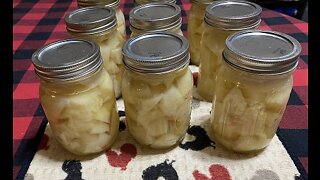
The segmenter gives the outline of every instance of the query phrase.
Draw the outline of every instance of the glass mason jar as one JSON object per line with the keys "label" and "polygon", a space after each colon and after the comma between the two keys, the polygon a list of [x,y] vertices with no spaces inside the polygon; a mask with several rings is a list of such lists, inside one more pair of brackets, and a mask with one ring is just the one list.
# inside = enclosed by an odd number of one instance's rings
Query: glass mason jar
{"label": "glass mason jar", "polygon": [[77,3],[79,8],[95,6],[101,6],[110,7],[114,9],[116,14],[115,13],[117,20],[117,28],[119,32],[123,33],[124,37],[126,36],[126,32],[125,19],[124,15],[120,8],[120,0],[77,0]]}
{"label": "glass mason jar", "polygon": [[275,134],[286,107],[293,85],[293,79],[292,75],[298,64],[298,57],[301,51],[301,47],[298,41],[291,37],[281,33],[270,31],[249,30],[236,33],[228,37],[226,41],[226,46],[223,52],[223,61],[217,76],[217,82],[213,102],[211,118],[211,123],[213,130],[214,139],[229,149],[238,152],[247,152],[260,150],[266,147],[270,142]]}
{"label": "glass mason jar", "polygon": [[79,155],[84,155],[102,152],[111,147],[116,138],[118,133],[119,121],[113,87],[111,79],[107,72],[103,70],[102,61],[98,45],[92,41],[76,39],[66,39],[51,43],[37,50],[32,57],[32,62],[35,67],[35,74],[40,78],[39,98],[55,138],[64,148],[72,153]]}
{"label": "glass mason jar", "polygon": [[65,19],[67,30],[72,37],[80,38],[85,39],[92,40],[99,44],[101,53],[104,63],[104,69],[108,72],[112,79],[116,98],[121,97],[121,85],[122,75],[124,70],[124,66],[122,60],[122,48],[125,41],[126,40],[122,33],[117,30],[117,20],[115,16],[115,12],[112,8],[95,6],[93,7],[89,7],[77,9],[66,16]]}
{"label": "glass mason jar", "polygon": [[124,63],[126,68],[122,83],[122,91],[126,114],[126,120],[129,131],[138,142],[143,145],[154,148],[159,149],[172,147],[181,142],[190,124],[191,112],[192,90],[193,84],[192,74],[188,66],[190,57],[189,56],[187,39],[182,36],[172,33],[161,32],[157,33],[147,33],[128,40],[123,47]]}
{"label": "glass mason jar", "polygon": [[217,72],[221,65],[221,58],[223,49],[225,45],[225,41],[228,36],[236,32],[244,30],[252,29],[256,29],[259,25],[261,21],[260,17],[262,10],[260,6],[254,3],[246,1],[216,1],[207,6],[204,21],[205,21],[204,25],[205,29],[202,35],[202,39],[200,43],[200,57],[199,76],[197,86],[197,90],[200,96],[205,100],[211,102],[213,97],[214,91],[215,83]]}
{"label": "glass mason jar", "polygon": [[143,4],[154,3],[158,2],[162,3],[160,2],[169,3],[176,4],[176,0],[134,0],[134,5],[137,6]]}
{"label": "glass mason jar", "polygon": [[171,32],[176,33],[183,36],[181,28],[182,19],[181,16],[181,9],[178,5],[174,4],[166,3],[150,3],[148,4],[140,5],[132,9],[129,14],[130,29],[132,33],[131,32],[131,37],[134,37],[138,35],[142,34],[146,32]]}
{"label": "glass mason jar", "polygon": [[190,57],[191,63],[195,65],[199,65],[200,63],[200,44],[201,36],[204,30],[204,22],[205,10],[208,5],[214,1],[215,0],[191,0],[192,4],[189,12],[188,23],[188,38],[190,46]]}

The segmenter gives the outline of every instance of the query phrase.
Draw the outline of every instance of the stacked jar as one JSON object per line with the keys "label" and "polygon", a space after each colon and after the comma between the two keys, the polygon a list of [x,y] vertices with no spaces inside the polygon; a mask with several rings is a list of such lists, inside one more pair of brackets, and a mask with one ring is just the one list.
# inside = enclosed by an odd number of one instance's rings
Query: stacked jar
{"label": "stacked jar", "polygon": [[226,46],[223,52],[222,63],[217,76],[216,87],[213,102],[211,122],[214,139],[229,149],[238,152],[248,152],[261,150],[268,145],[275,134],[284,112],[292,89],[293,79],[292,75],[298,64],[298,57],[301,51],[301,47],[298,41],[291,37],[282,33],[270,31],[249,30],[236,33],[228,37],[226,41]]}
{"label": "stacked jar", "polygon": [[125,41],[125,38],[121,32],[117,30],[117,20],[115,16],[115,12],[112,8],[108,7],[103,7],[96,6],[92,7],[89,7],[77,9],[66,16],[65,19],[67,30],[72,37],[87,39],[92,40],[99,44],[102,57],[104,62],[104,66],[105,70],[109,73],[112,79],[116,98],[119,98],[121,95],[121,84],[122,76],[124,69],[122,58],[122,48]]}
{"label": "stacked jar", "polygon": [[176,2],[176,0],[134,0],[134,3],[136,6],[139,5],[151,3],[158,3],[156,2],[163,3],[161,2],[166,3],[170,3],[175,4]]}
{"label": "stacked jar", "polygon": [[191,115],[192,90],[193,84],[192,74],[188,66],[190,57],[188,50],[189,50],[187,39],[182,36],[172,33],[161,32],[157,33],[148,33],[129,39],[125,44],[123,49],[124,63],[126,68],[122,83],[122,91],[126,114],[126,120],[129,131],[140,144],[154,148],[169,148],[181,142],[189,126]]}
{"label": "stacked jar", "polygon": [[35,67],[35,72],[40,80],[40,89],[39,91],[40,101],[54,136],[59,143],[66,149],[71,152],[78,155],[84,155],[102,152],[111,147],[116,138],[118,133],[119,121],[113,87],[111,78],[103,68],[99,47],[95,42],[77,39],[66,39],[49,44],[37,50],[32,57],[32,62]]}
{"label": "stacked jar", "polygon": [[148,4],[140,5],[132,9],[129,14],[130,29],[132,33],[131,32],[131,37],[134,37],[138,35],[142,34],[146,32],[161,32],[163,31],[176,33],[183,36],[181,29],[182,18],[181,17],[181,9],[178,5],[174,4],[166,3],[150,3]]}
{"label": "stacked jar", "polygon": [[202,34],[204,30],[204,22],[205,10],[208,5],[214,1],[215,0],[191,0],[192,4],[189,12],[188,23],[188,38],[190,46],[190,55],[191,63],[195,65],[199,65],[200,63],[200,42]]}
{"label": "stacked jar", "polygon": [[124,37],[126,36],[125,24],[125,20],[124,15],[120,8],[120,0],[77,0],[77,3],[79,8],[95,6],[101,6],[110,7],[114,9],[116,13],[117,23],[118,28],[117,28],[119,32],[123,33]]}
{"label": "stacked jar", "polygon": [[224,48],[226,38],[230,35],[236,32],[243,31],[241,30],[255,29],[258,27],[261,21],[260,17],[262,10],[260,6],[254,3],[247,1],[216,1],[210,4],[206,9],[204,21],[205,21],[205,27],[200,44],[200,56],[199,77],[197,86],[197,90],[200,96],[205,100],[211,102],[214,94],[215,82],[217,74],[222,62],[221,61],[222,52]]}

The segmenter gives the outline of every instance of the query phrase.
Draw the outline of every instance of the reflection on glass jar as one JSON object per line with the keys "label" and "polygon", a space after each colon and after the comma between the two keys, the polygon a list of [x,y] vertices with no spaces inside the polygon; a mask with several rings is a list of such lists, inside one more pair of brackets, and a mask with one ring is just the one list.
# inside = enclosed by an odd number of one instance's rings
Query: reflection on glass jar
{"label": "reflection on glass jar", "polygon": [[125,36],[120,32],[116,28],[117,24],[117,20],[115,16],[115,12],[112,8],[95,6],[96,7],[89,7],[78,9],[72,12],[65,17],[65,21],[67,26],[68,31],[72,37],[81,38],[85,39],[92,40],[99,44],[102,57],[104,61],[104,67],[111,77],[113,82],[113,85],[116,97],[118,99],[121,95],[121,81],[124,68],[122,61],[122,47],[125,41]]}
{"label": "reflection on glass jar", "polygon": [[126,114],[126,121],[130,132],[139,143],[154,148],[166,148],[171,147],[179,143],[183,138],[190,123],[191,113],[192,88],[193,84],[192,74],[188,66],[189,61],[188,44],[187,40],[181,36],[176,35],[172,33],[158,33],[154,34],[145,34],[128,40],[123,49],[124,55],[124,61],[126,68],[122,83],[122,91]]}
{"label": "reflection on glass jar", "polygon": [[142,34],[146,32],[170,32],[178,34],[183,36],[181,28],[182,19],[181,16],[181,9],[178,5],[174,4],[166,3],[150,3],[148,4],[140,5],[132,9],[129,14],[130,29],[132,33],[131,34],[131,38]]}
{"label": "reflection on glass jar", "polygon": [[191,63],[195,65],[199,65],[200,63],[200,44],[201,36],[204,30],[204,22],[205,10],[208,5],[214,1],[215,0],[192,0],[191,3],[192,1],[191,7],[189,12],[187,30],[188,28],[188,38],[190,46],[190,57]]}
{"label": "reflection on glass jar", "polygon": [[96,153],[104,151],[110,147],[117,137],[119,124],[119,118],[117,113],[116,102],[111,78],[103,68],[98,44],[91,41],[72,39],[66,39],[49,44],[35,52],[32,58],[32,61],[35,67],[35,71],[40,80],[40,89],[39,91],[40,101],[50,126],[57,141],[66,149],[74,154],[83,155]]}
{"label": "reflection on glass jar", "polygon": [[292,89],[293,81],[292,75],[297,65],[297,60],[301,50],[300,44],[293,38],[277,32],[252,30],[253,31],[243,31],[229,36],[226,42],[226,47],[223,53],[223,57],[222,64],[217,76],[215,94],[213,100],[211,123],[215,140],[219,142],[227,148],[234,151],[243,152],[255,151],[265,148],[270,142],[275,134],[284,112]]}
{"label": "reflection on glass jar", "polygon": [[126,36],[125,24],[125,20],[124,15],[120,8],[120,0],[98,0],[100,1],[92,0],[77,0],[78,7],[81,8],[95,6],[101,6],[110,7],[114,9],[116,13],[117,24],[117,28],[119,32],[123,33],[123,36]]}
{"label": "reflection on glass jar", "polygon": [[217,72],[221,65],[221,57],[223,49],[225,45],[225,41],[228,36],[234,33],[242,30],[251,29],[255,29],[259,26],[260,22],[261,7],[256,4],[246,1],[215,1],[209,5],[206,9],[204,21],[205,21],[204,30],[200,44],[200,56],[199,77],[197,86],[197,90],[200,96],[205,100],[210,102],[213,98],[215,83]]}

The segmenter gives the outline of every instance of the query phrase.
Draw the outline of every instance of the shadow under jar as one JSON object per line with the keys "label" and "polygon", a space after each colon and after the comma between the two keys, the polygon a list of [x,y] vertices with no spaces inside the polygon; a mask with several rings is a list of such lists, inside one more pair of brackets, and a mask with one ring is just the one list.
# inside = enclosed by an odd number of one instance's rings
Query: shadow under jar
{"label": "shadow under jar", "polygon": [[266,147],[270,142],[275,134],[284,112],[292,89],[293,81],[292,75],[296,68],[298,63],[298,57],[301,51],[301,47],[298,41],[287,35],[278,32],[268,31],[251,30],[247,31],[239,32],[228,37],[226,41],[226,46],[223,52],[223,59],[222,64],[217,76],[217,81],[215,94],[213,100],[211,123],[212,126],[214,139],[230,150],[241,152],[257,151]]}
{"label": "shadow under jar", "polygon": [[117,28],[119,32],[123,33],[124,36],[126,36],[125,22],[125,18],[123,13],[120,8],[120,0],[77,0],[78,7],[81,8],[95,6],[103,6],[112,8],[115,10],[117,21]]}
{"label": "shadow under jar", "polygon": [[55,138],[63,147],[72,153],[79,155],[84,155],[102,152],[111,147],[117,136],[119,124],[119,118],[117,113],[115,97],[111,79],[107,72],[103,70],[102,61],[98,45],[92,41],[73,39],[67,39],[65,40],[57,41],[47,45],[37,50],[32,57],[32,62],[35,67],[35,72],[40,80],[40,89],[39,91],[40,101]]}
{"label": "shadow under jar", "polygon": [[181,28],[182,19],[181,16],[181,9],[178,5],[174,4],[166,3],[150,3],[148,4],[140,5],[132,9],[129,14],[130,29],[132,33],[131,34],[131,38],[141,34],[148,32],[172,32],[183,36]]}
{"label": "shadow under jar", "polygon": [[262,11],[261,7],[254,3],[246,1],[215,1],[209,5],[206,9],[204,21],[205,21],[204,30],[200,44],[200,54],[199,77],[197,85],[197,90],[200,96],[206,101],[211,102],[214,94],[215,83],[217,72],[221,65],[221,58],[223,49],[225,45],[225,41],[228,36],[232,34],[243,30],[256,29],[259,25],[261,21],[260,16]]}
{"label": "shadow under jar", "polygon": [[189,12],[188,21],[188,38],[190,46],[190,57],[191,63],[195,65],[199,65],[200,63],[200,44],[201,36],[204,30],[204,22],[205,10],[207,6],[215,0],[191,0],[191,7]]}
{"label": "shadow under jar", "polygon": [[104,68],[109,74],[112,78],[114,90],[116,98],[121,98],[121,83],[122,75],[124,70],[124,66],[122,60],[122,48],[125,41],[126,40],[122,33],[117,30],[117,20],[115,16],[115,12],[112,8],[108,7],[103,7],[96,6],[92,7],[89,7],[78,9],[65,16],[66,27],[67,31],[72,37],[91,40],[95,41],[100,47],[101,55],[103,60]]}
{"label": "shadow under jar", "polygon": [[171,33],[163,33],[147,33],[128,40],[123,48],[124,62],[126,68],[122,83],[122,91],[126,114],[126,121],[130,132],[137,141],[141,144],[153,148],[160,149],[172,147],[180,143],[184,136],[190,123],[191,113],[192,90],[193,84],[192,74],[188,66],[190,57],[188,52],[189,46],[186,38],[182,36]]}

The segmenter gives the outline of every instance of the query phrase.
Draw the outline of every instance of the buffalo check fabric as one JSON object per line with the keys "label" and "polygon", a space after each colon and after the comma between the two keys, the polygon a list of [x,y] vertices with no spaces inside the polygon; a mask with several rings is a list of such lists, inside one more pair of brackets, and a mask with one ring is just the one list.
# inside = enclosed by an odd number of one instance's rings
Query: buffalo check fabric
{"label": "buffalo check fabric", "polygon": [[[13,171],[14,179],[39,179],[34,170],[40,165],[45,168],[46,164],[38,164],[39,156],[58,149],[58,147],[53,148],[54,141],[50,137],[50,130],[47,126],[47,121],[39,100],[38,92],[39,82],[34,73],[34,68],[31,62],[31,55],[38,48],[51,42],[69,37],[65,29],[64,16],[77,8],[76,0],[13,0],[13,146]],[[294,86],[286,110],[275,137],[269,148],[278,147],[277,151],[283,154],[274,162],[287,162],[283,169],[277,170],[270,169],[271,165],[267,167],[248,172],[243,179],[262,179],[267,176],[282,179],[308,179],[308,173],[308,58],[308,24],[292,17],[270,10],[264,9],[262,13],[262,21],[259,29],[268,30],[273,30],[285,33],[294,37],[301,43],[302,49],[298,67],[294,74]],[[168,178],[176,178],[175,171],[179,175],[186,170],[193,169],[179,179],[209,179],[219,175],[233,179],[242,179],[235,176],[237,170],[229,167],[228,163],[215,158],[211,163],[207,162],[203,164],[199,163],[195,168],[181,168],[182,163],[187,166],[189,158],[197,155],[185,150],[180,152],[181,156],[186,156],[185,162],[172,159],[169,152],[161,156],[161,161],[150,161],[149,168],[142,169],[132,178],[142,179],[143,171],[148,169],[146,177],[153,178],[158,171],[156,167],[167,167],[167,171],[174,174]],[[83,179],[95,179],[85,174],[91,163],[87,164],[76,158],[71,159],[65,159],[55,166],[61,171],[60,175],[45,177],[49,179],[55,179],[78,178],[70,176],[62,167],[71,169],[67,167],[82,167],[85,172],[81,170]],[[182,10],[182,30],[187,38],[187,15],[191,5],[189,1],[177,0]],[[121,0],[120,7],[125,14],[127,35],[129,35],[128,18],[129,11],[134,7],[133,0]],[[121,155],[121,147],[129,149],[131,154],[135,152],[132,146],[135,142],[128,139],[128,143],[118,144],[110,151],[118,151]],[[137,157],[135,161],[148,162],[140,156],[141,150],[136,144]],[[105,155],[103,158],[109,169],[115,162],[109,162]],[[124,171],[118,165],[112,172],[117,174]],[[210,158],[207,156],[200,156],[197,160]],[[208,147],[199,153],[208,152]],[[101,180],[110,178],[104,177],[99,176]],[[216,149],[221,149],[217,144]],[[99,158],[93,161],[103,160]],[[101,167],[107,168],[106,164]],[[139,171],[140,167],[134,171]],[[54,165],[50,164],[48,168]],[[176,149],[172,153],[176,153]],[[40,179],[44,179],[43,175]]]}

